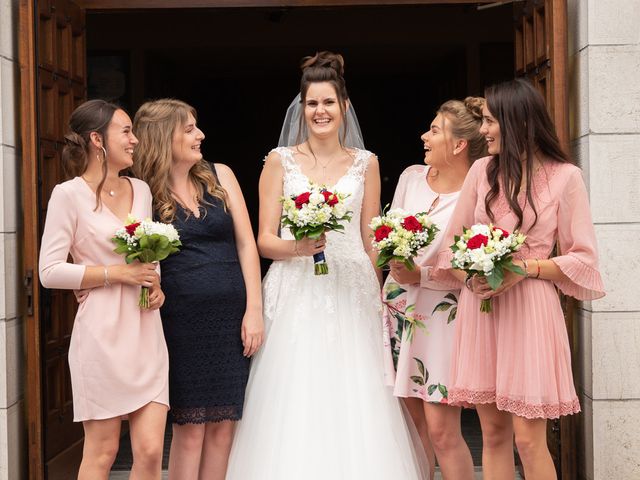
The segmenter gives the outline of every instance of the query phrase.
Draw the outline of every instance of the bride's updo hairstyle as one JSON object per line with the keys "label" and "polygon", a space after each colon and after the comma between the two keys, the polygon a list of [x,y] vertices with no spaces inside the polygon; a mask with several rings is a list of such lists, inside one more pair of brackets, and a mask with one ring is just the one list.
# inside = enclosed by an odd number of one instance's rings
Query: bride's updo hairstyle
{"label": "bride's updo hairstyle", "polygon": [[[69,120],[68,131],[64,136],[65,143],[62,153],[62,164],[64,172],[68,179],[83,175],[89,165],[89,146],[91,142],[90,136],[92,132],[100,133],[104,146],[107,142],[107,130],[116,111],[121,108],[116,105],[97,98],[83,103],[72,112]],[[101,205],[100,195],[106,179],[107,171],[106,158],[101,158],[102,177],[96,189],[96,209]],[[99,161],[102,155],[98,154]]]}
{"label": "bride's updo hairstyle", "polygon": [[450,100],[442,104],[437,112],[445,118],[445,123],[447,123],[453,136],[458,139],[463,139],[467,141],[467,146],[469,154],[469,158],[473,161],[488,155],[486,141],[484,137],[480,132],[480,128],[482,123],[482,111],[485,101],[483,97],[470,97],[464,98],[464,101],[456,100]]}
{"label": "bride's updo hairstyle", "polygon": [[[346,109],[348,99],[349,99],[344,78],[344,60],[342,55],[326,51],[321,51],[312,56],[304,57],[301,62],[302,75],[301,79],[300,90],[301,102],[304,106],[308,89],[312,83],[328,82],[334,87],[342,116],[342,125],[340,142],[343,144],[347,134]],[[304,115],[301,115],[300,120],[299,136],[300,138],[302,132],[306,130],[304,122]],[[299,138],[298,144],[305,139]]]}

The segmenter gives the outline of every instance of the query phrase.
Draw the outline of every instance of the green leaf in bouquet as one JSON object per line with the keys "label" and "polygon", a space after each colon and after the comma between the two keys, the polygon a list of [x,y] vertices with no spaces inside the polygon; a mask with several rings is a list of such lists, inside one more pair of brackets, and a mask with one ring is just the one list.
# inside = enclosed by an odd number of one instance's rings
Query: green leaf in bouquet
{"label": "green leaf in bouquet", "polygon": [[140,248],[143,249],[148,248],[149,242],[149,237],[146,235],[142,235],[139,241]]}
{"label": "green leaf in bouquet", "polygon": [[492,271],[489,275],[486,275],[487,281],[489,285],[492,290],[497,290],[503,282],[504,278],[504,273],[501,265],[496,265]]}
{"label": "green leaf in bouquet", "polygon": [[124,243],[125,244],[119,244],[114,250],[115,253],[122,254],[126,253],[129,251],[129,247],[128,244]]}
{"label": "green leaf in bouquet", "polygon": [[507,261],[503,266],[503,268],[517,274],[524,276],[526,276],[526,274],[525,270],[520,267],[519,266],[514,264],[510,261]]}
{"label": "green leaf in bouquet", "polygon": [[138,251],[130,254],[125,257],[125,260],[127,264],[129,264],[136,260],[141,254],[142,253]]}
{"label": "green leaf in bouquet", "polygon": [[139,260],[144,263],[149,263],[157,260],[156,256],[155,251],[149,248],[144,248],[140,253]]}
{"label": "green leaf in bouquet", "polygon": [[415,270],[416,266],[412,258],[397,257],[398,260],[402,261],[402,262],[409,271],[411,271]]}

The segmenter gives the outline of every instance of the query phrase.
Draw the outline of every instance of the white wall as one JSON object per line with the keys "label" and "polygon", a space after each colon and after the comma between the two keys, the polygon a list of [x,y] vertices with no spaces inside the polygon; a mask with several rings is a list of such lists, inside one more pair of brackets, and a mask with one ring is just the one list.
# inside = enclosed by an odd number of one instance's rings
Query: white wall
{"label": "white wall", "polygon": [[640,109],[640,28],[640,0],[569,0],[569,36],[571,111],[571,128],[574,153],[585,173],[599,245],[601,268],[608,294],[604,299],[584,304],[579,316],[581,330],[579,347],[585,369],[579,384],[584,414],[583,462],[580,466],[581,477],[595,480],[640,478],[640,431],[637,427],[640,416],[640,274]]}
{"label": "white wall", "polygon": [[26,475],[26,447],[24,413],[24,375],[23,320],[18,316],[19,258],[17,236],[20,214],[18,199],[19,177],[18,170],[20,157],[19,146],[19,121],[18,117],[19,87],[17,53],[18,0],[0,0],[0,480],[19,480]]}

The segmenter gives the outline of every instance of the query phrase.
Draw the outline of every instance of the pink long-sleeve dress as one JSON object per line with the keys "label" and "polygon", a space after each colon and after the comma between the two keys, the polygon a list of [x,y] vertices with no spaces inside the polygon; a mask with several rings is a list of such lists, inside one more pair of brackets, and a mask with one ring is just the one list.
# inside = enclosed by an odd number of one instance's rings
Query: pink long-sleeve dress
{"label": "pink long-sleeve dress", "polygon": [[393,387],[394,395],[400,397],[415,397],[427,402],[447,403],[452,351],[455,335],[455,323],[457,304],[460,290],[440,283],[431,278],[431,271],[443,243],[443,237],[460,192],[441,194],[434,192],[427,183],[428,165],[414,165],[407,168],[399,178],[391,208],[400,208],[412,214],[431,210],[429,214],[439,231],[431,245],[421,250],[414,260],[420,271],[420,284],[410,285],[399,284],[390,274],[387,278],[382,292],[383,304],[383,339],[385,350],[385,382]]}
{"label": "pink long-sleeve dress", "polygon": [[[73,395],[74,421],[107,419],[128,414],[151,402],[157,402],[168,406],[168,357],[159,310],[145,310],[138,306],[139,286],[117,283],[91,289],[86,300],[79,305],[72,332],[68,355]],[[94,212],[96,201],[95,193],[80,176],[55,186],[49,201],[39,260],[40,280],[45,288],[68,289],[80,289],[86,266],[125,264],[124,256],[114,253],[114,245],[110,240],[117,229],[125,223],[104,205]],[[148,186],[140,180],[129,178],[133,189],[132,214],[137,218],[142,219],[152,217],[152,198]],[[70,253],[74,263],[66,261]]]}
{"label": "pink long-sleeve dress", "polygon": [[[595,234],[591,218],[586,189],[579,168],[569,163],[547,162],[534,175],[532,192],[538,215],[537,222],[533,226],[534,216],[532,208],[525,204],[525,195],[522,191],[518,201],[524,208],[524,222],[520,230],[528,236],[517,258],[551,259],[566,276],[565,280],[555,282],[527,277],[492,300],[493,311],[489,314],[480,312],[480,298],[464,287],[461,292],[456,323],[456,337],[452,360],[449,402],[453,404],[473,404],[496,403],[497,408],[525,418],[553,418],[579,412],[580,407],[573,383],[569,343],[557,289],[579,300],[591,300],[604,296],[604,288],[599,271]],[[451,271],[452,254],[448,246],[454,242],[452,237],[473,224],[491,222],[485,208],[485,196],[490,188],[485,171],[493,156],[475,162],[468,174],[452,217],[433,273],[434,277],[455,284]],[[501,193],[491,206],[494,216],[493,225],[512,231],[518,219]],[[560,253],[551,257],[555,245]]]}

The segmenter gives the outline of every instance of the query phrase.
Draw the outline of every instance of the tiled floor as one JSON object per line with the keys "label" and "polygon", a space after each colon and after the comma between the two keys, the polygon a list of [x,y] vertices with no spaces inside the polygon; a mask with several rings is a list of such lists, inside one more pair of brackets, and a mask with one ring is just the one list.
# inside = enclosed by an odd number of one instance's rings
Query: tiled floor
{"label": "tiled floor", "polygon": [[[129,472],[119,471],[120,472],[115,472],[111,474],[109,480],[128,480]],[[476,470],[476,476],[475,474],[477,480],[482,480],[482,474],[479,466]],[[442,480],[442,477],[440,473],[436,471],[435,480]],[[168,476],[165,470],[162,477],[163,480],[167,480]],[[522,478],[517,474],[514,480],[522,480]]]}
{"label": "tiled floor", "polygon": [[[479,421],[474,410],[463,410],[462,423],[463,434],[470,448],[475,465],[481,465],[481,458],[482,442]],[[130,441],[127,433],[122,439],[119,452],[111,474],[108,480],[128,480],[132,459]],[[167,480],[168,476],[166,471],[171,440],[171,428],[169,424],[166,429],[163,465],[164,470],[162,479]],[[482,479],[481,467],[476,467],[476,479]],[[436,472],[435,480],[442,480],[441,474]],[[518,474],[514,480],[522,480]]]}

